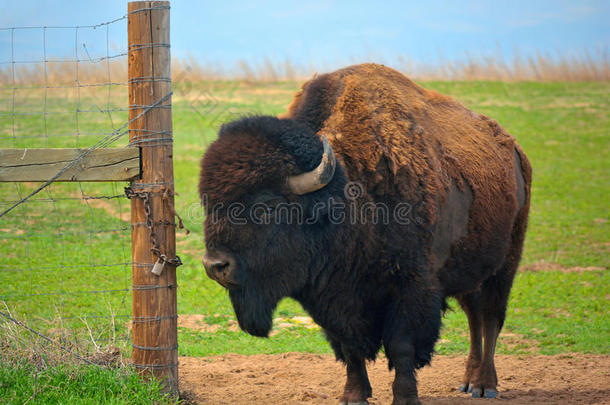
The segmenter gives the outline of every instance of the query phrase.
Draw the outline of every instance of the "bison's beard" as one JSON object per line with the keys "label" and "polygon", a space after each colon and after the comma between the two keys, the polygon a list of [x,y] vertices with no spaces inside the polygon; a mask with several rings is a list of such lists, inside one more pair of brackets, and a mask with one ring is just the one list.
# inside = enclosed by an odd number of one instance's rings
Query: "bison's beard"
{"label": "bison's beard", "polygon": [[263,290],[257,292],[255,288],[239,288],[241,289],[229,290],[231,300],[240,328],[249,334],[260,337],[268,337],[270,331],[272,327],[272,315],[279,299],[274,299],[263,295],[265,291]]}

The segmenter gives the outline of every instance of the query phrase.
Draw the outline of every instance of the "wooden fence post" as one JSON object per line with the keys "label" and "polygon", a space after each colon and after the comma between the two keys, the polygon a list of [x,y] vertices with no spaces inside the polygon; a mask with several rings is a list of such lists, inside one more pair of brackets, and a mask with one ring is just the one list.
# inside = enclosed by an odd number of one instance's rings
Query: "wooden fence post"
{"label": "wooden fence post", "polygon": [[[141,179],[131,183],[132,258],[133,262],[132,275],[133,286],[132,325],[133,365],[144,372],[162,379],[171,393],[178,394],[177,313],[175,236],[171,99],[169,1],[135,1],[128,3],[129,85],[129,115],[130,121],[146,110],[142,116],[130,124],[130,145],[141,148]],[[152,273],[153,265],[164,255],[170,261],[165,263],[159,276]],[[156,254],[151,251],[153,247],[157,248]]]}

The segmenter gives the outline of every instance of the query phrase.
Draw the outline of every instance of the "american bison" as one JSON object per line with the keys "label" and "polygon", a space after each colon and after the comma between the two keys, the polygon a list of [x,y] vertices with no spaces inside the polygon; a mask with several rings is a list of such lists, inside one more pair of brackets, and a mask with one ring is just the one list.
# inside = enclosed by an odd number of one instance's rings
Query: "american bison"
{"label": "american bison", "polygon": [[272,326],[272,314],[281,297],[294,297],[322,328],[338,360],[346,364],[347,380],[340,404],[366,403],[372,392],[364,361],[374,359],[382,346],[395,375],[393,386],[394,404],[419,404],[415,370],[430,362],[448,297],[456,297],[468,317],[471,347],[460,389],[477,397],[496,397],[497,378],[494,363],[495,343],[504,321],[509,293],[520,259],[529,210],[531,166],[515,139],[493,120],[470,111],[449,97],[424,89],[393,69],[374,64],[364,64],[317,76],[304,85],[283,117],[250,116],[225,124],[202,158],[199,192],[206,206],[205,237],[207,249],[203,261],[208,276],[227,288],[241,329],[255,336],[267,336]]}

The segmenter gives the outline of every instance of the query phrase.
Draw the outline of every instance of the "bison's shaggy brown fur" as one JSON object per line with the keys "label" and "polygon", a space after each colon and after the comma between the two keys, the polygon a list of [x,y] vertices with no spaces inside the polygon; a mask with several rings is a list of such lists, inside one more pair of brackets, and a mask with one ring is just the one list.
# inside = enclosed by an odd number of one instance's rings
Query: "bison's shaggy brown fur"
{"label": "bison's shaggy brown fur", "polygon": [[[372,222],[371,211],[358,223],[335,223],[327,219],[328,209],[308,225],[281,222],[264,227],[246,223],[239,228],[222,216],[215,222],[206,220],[206,242],[209,254],[226,255],[236,263],[229,279],[240,287],[229,290],[241,327],[254,334],[267,335],[274,306],[282,296],[291,296],[300,301],[325,331],[338,358],[347,363],[348,380],[343,401],[361,401],[371,394],[363,359],[374,358],[382,343],[392,366],[396,367],[395,403],[417,403],[413,369],[428,363],[439,331],[441,309],[446,296],[456,296],[468,316],[471,332],[471,350],[462,388],[473,390],[473,396],[494,396],[497,381],[493,361],[495,342],[503,323],[509,291],[520,258],[529,207],[531,166],[512,136],[491,119],[472,112],[450,98],[422,88],[399,73],[382,65],[364,64],[321,75],[306,83],[282,118],[250,117],[225,125],[203,159],[200,192],[209,205],[240,202],[250,207],[258,201],[277,201],[297,203],[308,213],[322,200],[348,200],[347,211],[359,210],[367,204],[382,204],[391,209],[407,203],[410,208],[409,221]],[[325,188],[300,197],[290,192],[285,180],[288,176],[312,170],[320,161],[322,145],[319,136],[324,134],[339,161],[334,178]],[[343,190],[351,182],[362,186],[362,195],[352,202]]]}
{"label": "bison's shaggy brown fur", "polygon": [[398,72],[381,65],[367,64],[351,67],[318,77],[306,83],[296,96],[285,117],[315,124],[315,130],[325,135],[346,169],[349,178],[365,182],[367,190],[378,199],[397,192],[406,199],[423,202],[419,214],[429,224],[438,222],[438,204],[445,202],[452,182],[461,190],[468,187],[474,198],[470,212],[469,233],[475,240],[469,240],[465,245],[482,247],[489,243],[487,239],[498,233],[510,233],[514,218],[505,214],[517,212],[515,165],[521,164],[519,168],[525,179],[528,196],[531,179],[531,167],[521,151],[521,161],[515,161],[515,150],[519,150],[514,138],[494,121],[483,115],[474,113],[451,98],[421,87]]}

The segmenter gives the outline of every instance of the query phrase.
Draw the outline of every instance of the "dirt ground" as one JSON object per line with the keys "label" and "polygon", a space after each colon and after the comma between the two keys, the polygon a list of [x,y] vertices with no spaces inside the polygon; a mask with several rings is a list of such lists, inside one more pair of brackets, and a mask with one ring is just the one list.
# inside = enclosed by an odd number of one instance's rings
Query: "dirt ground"
{"label": "dirt ground", "polygon": [[[228,355],[204,358],[180,357],[180,390],[189,402],[211,404],[337,404],[344,383],[345,369],[329,355],[288,353],[279,355]],[[435,356],[431,365],[421,370],[418,375],[420,398],[424,405],[493,403],[502,404],[610,404],[610,356],[569,354],[552,356],[533,355],[521,356],[496,355],[496,366],[500,383],[498,399],[473,399],[457,390],[462,374],[465,357]],[[388,372],[386,358],[381,358],[367,366],[373,390],[373,397],[369,401],[371,405],[390,404],[392,400],[391,385],[393,373]]]}

